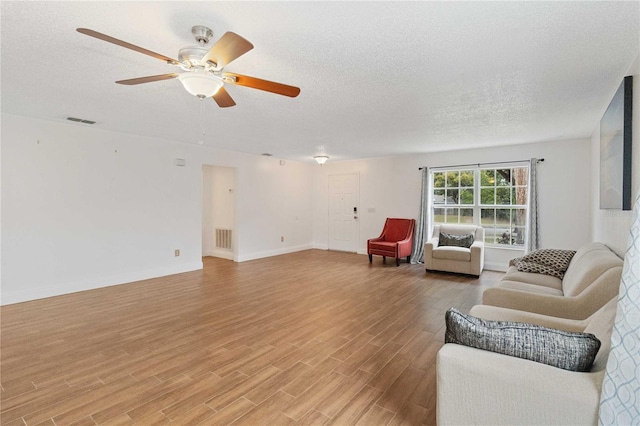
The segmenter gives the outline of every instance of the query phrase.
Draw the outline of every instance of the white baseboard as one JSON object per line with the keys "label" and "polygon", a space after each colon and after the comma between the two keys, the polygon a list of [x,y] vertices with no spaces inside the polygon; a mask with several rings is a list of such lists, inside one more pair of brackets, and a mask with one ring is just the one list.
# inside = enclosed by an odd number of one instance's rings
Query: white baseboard
{"label": "white baseboard", "polygon": [[[324,244],[320,244],[314,243],[312,247],[313,249],[328,250],[330,250],[329,249],[328,245]],[[367,253],[367,249],[365,248],[363,249],[357,249],[356,254],[362,254],[366,255]]]}
{"label": "white baseboard", "polygon": [[233,251],[229,250],[221,249],[212,249],[204,252],[203,251],[203,256],[208,256],[221,258],[230,260],[234,260],[234,255]]}
{"label": "white baseboard", "polygon": [[486,270],[502,272],[506,272],[507,268],[506,268],[504,263],[502,262],[490,263],[492,262],[485,262],[484,265],[484,269]]}
{"label": "white baseboard", "polygon": [[28,290],[8,292],[2,292],[0,299],[0,305],[6,305],[67,294],[127,283],[202,269],[203,267],[202,261],[196,261],[194,262],[186,263],[144,270],[123,274],[116,274],[97,278],[59,285],[37,287]]}
{"label": "white baseboard", "polygon": [[259,252],[251,253],[239,256],[235,259],[237,262],[241,262],[280,255],[292,253],[300,251],[307,250],[314,248],[311,244],[306,244],[304,245],[286,247],[281,249]]}

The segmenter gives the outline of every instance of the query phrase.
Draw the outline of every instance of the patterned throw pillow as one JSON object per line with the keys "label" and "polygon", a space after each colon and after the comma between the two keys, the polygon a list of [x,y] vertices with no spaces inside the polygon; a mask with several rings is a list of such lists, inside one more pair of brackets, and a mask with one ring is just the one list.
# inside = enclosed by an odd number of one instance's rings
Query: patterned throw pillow
{"label": "patterned throw pillow", "polygon": [[474,241],[474,237],[473,234],[469,234],[457,235],[440,232],[439,237],[438,246],[452,246],[470,248]]}
{"label": "patterned throw pillow", "polygon": [[600,348],[601,343],[594,334],[563,331],[525,323],[516,322],[484,320],[470,315],[466,315],[452,308],[447,311],[445,316],[446,326],[445,343],[454,343],[494,352],[546,364],[566,370],[584,372],[589,371]]}
{"label": "patterned throw pillow", "polygon": [[515,265],[518,271],[525,272],[546,274],[552,276],[563,279],[566,272],[573,257],[577,252],[573,250],[547,249],[539,249],[519,258],[512,259],[509,264],[510,266]]}

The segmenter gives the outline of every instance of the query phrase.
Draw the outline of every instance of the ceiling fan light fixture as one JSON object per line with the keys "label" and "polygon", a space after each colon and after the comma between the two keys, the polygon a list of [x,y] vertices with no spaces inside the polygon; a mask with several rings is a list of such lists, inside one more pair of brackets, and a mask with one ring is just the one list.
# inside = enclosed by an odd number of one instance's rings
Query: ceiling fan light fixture
{"label": "ceiling fan light fixture", "polygon": [[244,75],[222,72],[225,67],[238,58],[253,49],[253,44],[236,33],[227,32],[211,46],[207,46],[213,36],[213,32],[205,26],[194,26],[191,31],[198,45],[185,47],[179,50],[178,60],[172,58],[93,30],[86,28],[76,28],[77,32],[148,56],[161,61],[169,65],[178,67],[185,72],[179,73],[175,72],[116,81],[117,84],[130,85],[135,85],[155,82],[178,78],[187,91],[201,100],[211,97],[220,108],[232,107],[236,104],[232,97],[223,88],[225,83],[251,88],[293,98],[299,95],[300,88]]}
{"label": "ceiling fan light fixture", "polygon": [[325,155],[317,155],[313,157],[319,165],[324,165],[329,158],[329,157]]}
{"label": "ceiling fan light fixture", "polygon": [[224,84],[222,80],[206,72],[189,72],[180,74],[178,78],[186,90],[193,95],[202,98],[211,97],[218,92],[218,91]]}

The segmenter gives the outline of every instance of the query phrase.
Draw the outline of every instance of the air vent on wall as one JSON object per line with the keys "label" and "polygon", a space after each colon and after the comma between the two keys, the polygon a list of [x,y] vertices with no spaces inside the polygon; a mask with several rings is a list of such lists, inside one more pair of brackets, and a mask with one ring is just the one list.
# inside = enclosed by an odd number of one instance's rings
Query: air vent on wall
{"label": "air vent on wall", "polygon": [[67,117],[67,120],[88,124],[90,124],[92,125],[96,123],[97,122],[89,120],[73,117]]}
{"label": "air vent on wall", "polygon": [[216,247],[226,249],[232,249],[232,229],[224,229],[216,228],[215,233],[216,231]]}

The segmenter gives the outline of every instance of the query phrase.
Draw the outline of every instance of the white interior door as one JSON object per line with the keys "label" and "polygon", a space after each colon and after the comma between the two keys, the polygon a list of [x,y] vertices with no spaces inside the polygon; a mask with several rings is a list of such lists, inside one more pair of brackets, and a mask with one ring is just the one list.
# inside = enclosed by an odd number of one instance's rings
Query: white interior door
{"label": "white interior door", "polygon": [[345,174],[343,175],[329,175],[329,235],[328,248],[331,250],[357,252],[358,248],[359,226],[359,174]]}

